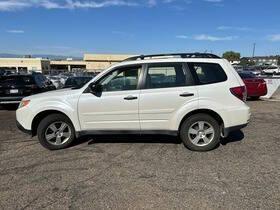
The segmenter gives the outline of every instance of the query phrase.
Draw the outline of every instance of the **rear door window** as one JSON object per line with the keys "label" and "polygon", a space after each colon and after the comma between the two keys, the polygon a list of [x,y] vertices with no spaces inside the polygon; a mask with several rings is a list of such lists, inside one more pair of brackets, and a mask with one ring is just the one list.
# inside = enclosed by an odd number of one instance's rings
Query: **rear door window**
{"label": "rear door window", "polygon": [[190,79],[190,75],[187,76],[182,63],[158,63],[154,64],[149,64],[148,66],[146,80],[146,88],[148,89],[163,88],[167,88],[185,86],[191,85],[191,82],[188,81],[189,77]]}
{"label": "rear door window", "polygon": [[188,65],[190,69],[194,74],[194,75],[198,81],[198,83],[202,85],[205,84],[209,84],[223,82],[227,80],[227,77],[223,69],[219,64],[213,63],[203,63],[190,62]]}

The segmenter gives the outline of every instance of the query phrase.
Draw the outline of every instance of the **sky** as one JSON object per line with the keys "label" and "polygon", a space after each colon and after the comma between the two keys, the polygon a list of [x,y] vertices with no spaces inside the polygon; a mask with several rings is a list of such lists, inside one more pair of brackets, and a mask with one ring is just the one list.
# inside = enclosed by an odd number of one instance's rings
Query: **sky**
{"label": "sky", "polygon": [[256,43],[256,55],[273,55],[280,54],[280,0],[0,0],[0,53],[27,54],[49,54],[71,56],[81,56],[85,53],[105,53],[140,54],[179,52],[209,52],[221,55],[224,51],[232,50],[240,52],[242,56],[252,56],[253,44]]}

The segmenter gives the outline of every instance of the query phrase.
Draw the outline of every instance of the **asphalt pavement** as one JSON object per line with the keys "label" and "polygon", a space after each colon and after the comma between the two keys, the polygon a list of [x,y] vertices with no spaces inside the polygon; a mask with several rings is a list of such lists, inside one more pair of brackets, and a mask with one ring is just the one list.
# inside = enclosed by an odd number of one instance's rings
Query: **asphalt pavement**
{"label": "asphalt pavement", "polygon": [[249,126],[240,131],[234,133],[228,138],[223,140],[221,145],[213,151],[203,153],[188,151],[177,138],[165,136],[96,136],[80,139],[75,145],[68,149],[57,151],[48,151],[39,144],[36,137],[32,139],[15,128],[15,109],[7,110],[2,108],[0,114],[0,209],[103,209],[107,208],[118,209],[180,209],[184,208],[215,209],[280,209],[280,102],[277,93],[273,101],[249,101],[248,103],[251,108],[252,116]]}

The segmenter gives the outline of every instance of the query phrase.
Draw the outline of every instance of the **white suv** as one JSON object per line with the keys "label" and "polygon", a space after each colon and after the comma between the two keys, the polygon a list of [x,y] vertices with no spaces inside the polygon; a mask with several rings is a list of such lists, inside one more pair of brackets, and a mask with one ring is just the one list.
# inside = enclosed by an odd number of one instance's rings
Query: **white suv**
{"label": "white suv", "polygon": [[31,96],[23,99],[16,113],[17,119],[17,125],[19,129],[33,136],[37,135],[40,143],[45,147],[52,150],[66,148],[77,138],[83,135],[106,134],[156,134],[179,135],[186,148],[197,151],[207,151],[216,147],[219,143],[221,137],[227,136],[229,132],[245,127],[250,117],[250,108],[245,104],[246,96],[246,89],[244,83],[229,62],[214,55],[197,53],[191,54],[170,54],[152,55],[132,57],[102,72],[82,88],[58,90]]}
{"label": "white suv", "polygon": [[267,68],[263,70],[263,73],[270,74],[279,74],[280,72],[280,68],[277,66],[271,66],[267,67]]}

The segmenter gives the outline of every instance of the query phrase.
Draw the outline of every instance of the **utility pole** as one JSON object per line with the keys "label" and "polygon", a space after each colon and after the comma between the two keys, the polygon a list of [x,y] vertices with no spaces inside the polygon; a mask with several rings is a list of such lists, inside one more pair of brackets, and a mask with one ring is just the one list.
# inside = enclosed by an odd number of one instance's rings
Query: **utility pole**
{"label": "utility pole", "polygon": [[252,56],[254,59],[255,55],[256,43],[254,43],[253,46],[253,52]]}

